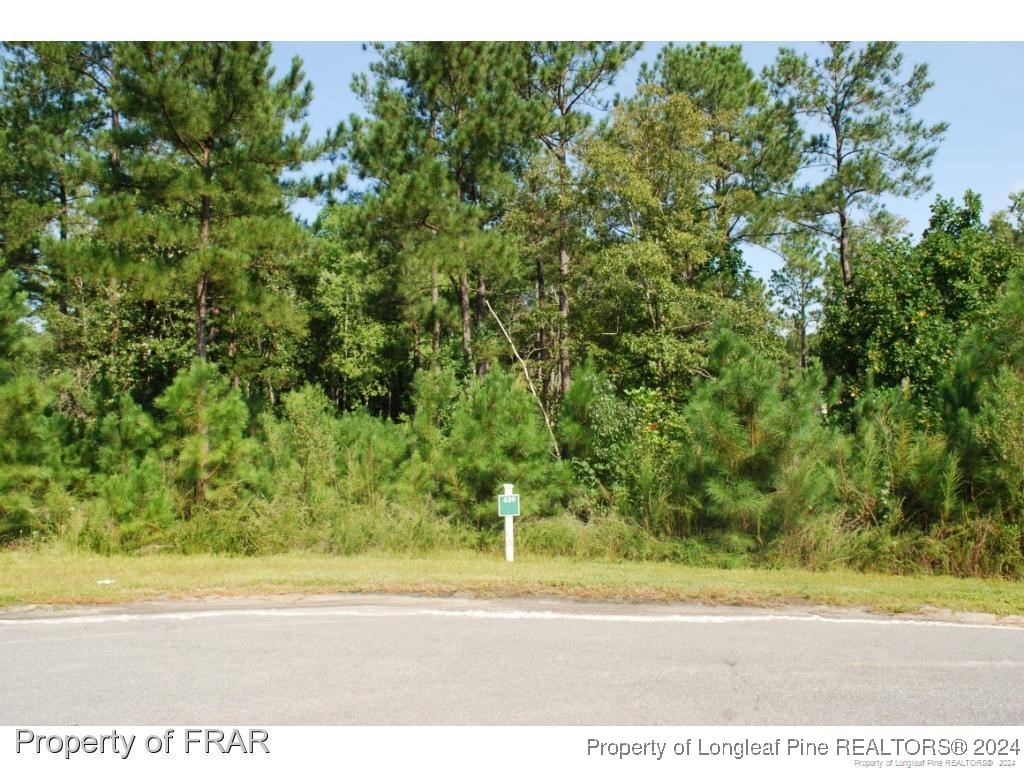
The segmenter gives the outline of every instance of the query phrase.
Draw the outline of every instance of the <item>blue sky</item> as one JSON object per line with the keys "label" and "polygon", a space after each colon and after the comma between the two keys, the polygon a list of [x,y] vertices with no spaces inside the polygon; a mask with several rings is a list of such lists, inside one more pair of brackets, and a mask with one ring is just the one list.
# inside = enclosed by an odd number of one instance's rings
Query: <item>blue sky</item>
{"label": "blue sky", "polygon": [[[927,225],[930,205],[938,194],[959,200],[968,188],[981,194],[987,216],[1006,207],[1011,191],[1024,188],[1024,43],[977,42],[973,43],[935,43],[913,42],[900,45],[905,64],[927,63],[933,86],[918,108],[917,115],[928,123],[946,121],[951,125],[932,165],[933,189],[917,200],[887,200],[888,210],[909,220],[909,232],[917,238]],[[274,64],[283,72],[296,54],[303,60],[306,75],[314,83],[315,99],[308,117],[314,136],[318,136],[362,107],[349,89],[353,74],[364,71],[377,54],[358,43],[288,42],[274,45]],[[773,60],[781,44],[815,55],[823,53],[819,44],[755,42],[742,44],[747,62],[758,72]],[[661,43],[648,43],[618,78],[612,92],[627,94],[633,91],[640,62],[653,60]],[[747,256],[755,272],[766,279],[778,262],[772,254],[752,251]],[[302,215],[311,216],[313,209],[303,208]]]}

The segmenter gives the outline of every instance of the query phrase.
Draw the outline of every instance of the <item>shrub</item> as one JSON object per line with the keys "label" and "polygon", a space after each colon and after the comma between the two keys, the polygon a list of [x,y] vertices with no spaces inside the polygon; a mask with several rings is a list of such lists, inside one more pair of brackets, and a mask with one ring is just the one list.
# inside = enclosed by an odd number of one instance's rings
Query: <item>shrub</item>
{"label": "shrub", "polygon": [[562,509],[570,494],[571,478],[564,464],[553,455],[550,439],[535,402],[514,377],[497,369],[471,383],[468,391],[456,404],[451,417],[451,434],[445,442],[439,486],[442,509],[459,520],[481,526],[497,526],[496,497],[505,482],[515,484],[522,493],[524,514],[551,515]]}

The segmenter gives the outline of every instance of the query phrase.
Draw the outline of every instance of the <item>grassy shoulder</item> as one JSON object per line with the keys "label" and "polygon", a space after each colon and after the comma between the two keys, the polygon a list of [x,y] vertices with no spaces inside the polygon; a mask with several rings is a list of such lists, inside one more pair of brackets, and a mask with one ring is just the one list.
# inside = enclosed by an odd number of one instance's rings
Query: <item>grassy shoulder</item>
{"label": "grassy shoulder", "polygon": [[608,562],[527,556],[506,564],[499,555],[461,552],[422,557],[371,554],[347,557],[295,554],[256,557],[230,557],[207,555],[100,556],[94,554],[23,550],[0,552],[0,606],[108,604],[160,598],[178,598],[217,595],[246,596],[294,593],[371,592],[439,595],[465,593],[486,597],[541,596],[589,599],[773,606],[800,604],[858,608],[884,612],[908,613],[942,610],[1024,616],[1024,582],[924,576],[894,576],[837,571],[819,573],[796,570],[740,569],[729,570],[694,568],[665,563]]}

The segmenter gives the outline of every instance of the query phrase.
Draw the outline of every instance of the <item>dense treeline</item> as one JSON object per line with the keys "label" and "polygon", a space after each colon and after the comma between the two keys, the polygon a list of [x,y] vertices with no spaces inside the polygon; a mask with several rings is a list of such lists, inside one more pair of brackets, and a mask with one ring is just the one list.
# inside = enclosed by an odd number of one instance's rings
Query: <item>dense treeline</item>
{"label": "dense treeline", "polygon": [[[503,482],[514,482],[525,500],[520,546],[535,552],[725,564],[769,563],[1015,576],[1024,574],[1024,198],[985,223],[977,195],[935,200],[928,229],[916,239],[881,205],[887,195],[922,195],[946,124],[926,125],[914,113],[930,86],[925,65],[906,67],[894,43],[826,44],[817,60],[785,49],[762,74],[748,68],[738,46],[665,46],[641,71],[633,96],[613,98],[612,89],[637,44],[484,42],[379,45],[377,61],[352,84],[365,109],[316,142],[301,122],[313,95],[298,61],[284,74],[269,67],[270,45],[249,43],[52,43],[4,45],[0,96],[0,544],[43,542],[102,551],[430,550],[496,547],[500,533],[494,498]],[[767,286],[751,274],[743,255],[752,245],[773,248],[784,260]],[[298,196],[324,202],[310,227],[289,212]],[[338,170],[312,179],[302,174],[312,161]]]}

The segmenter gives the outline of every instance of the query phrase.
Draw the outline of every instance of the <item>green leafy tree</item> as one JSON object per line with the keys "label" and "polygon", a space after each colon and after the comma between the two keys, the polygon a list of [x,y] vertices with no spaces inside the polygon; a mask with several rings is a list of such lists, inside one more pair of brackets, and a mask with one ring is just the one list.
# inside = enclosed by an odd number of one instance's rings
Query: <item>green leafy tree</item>
{"label": "green leafy tree", "polygon": [[639,83],[659,86],[666,94],[684,94],[705,118],[706,137],[699,149],[716,170],[708,179],[707,198],[711,207],[708,224],[718,231],[720,252],[715,254],[713,261],[716,267],[736,279],[742,272],[740,248],[744,244],[764,242],[778,232],[783,199],[792,182],[798,166],[801,133],[789,106],[773,98],[765,81],[757,77],[743,59],[740,45],[719,46],[703,43],[678,47],[670,43],[661,49],[653,64],[642,66]]}
{"label": "green leafy tree", "polygon": [[569,456],[574,474],[586,486],[608,489],[622,475],[625,464],[625,448],[637,432],[639,417],[616,393],[614,385],[607,375],[597,370],[592,361],[588,360],[580,367],[571,387],[562,400],[558,425],[560,443]]}
{"label": "green leafy tree", "polygon": [[670,398],[680,398],[694,373],[700,373],[706,360],[708,334],[719,323],[734,325],[763,347],[771,346],[767,307],[757,285],[739,297],[720,291],[706,269],[721,244],[719,231],[708,224],[708,190],[716,169],[699,150],[706,137],[706,118],[684,94],[667,95],[655,88],[644,88],[639,97],[616,107],[608,134],[588,142],[581,155],[587,171],[585,183],[591,198],[593,229],[597,237],[574,289],[580,300],[580,326],[588,335],[587,350],[623,389],[646,387],[671,391]]}
{"label": "green leafy tree", "polygon": [[821,356],[831,374],[841,376],[856,390],[866,387],[869,376],[878,387],[907,386],[922,405],[936,406],[938,385],[951,363],[960,341],[972,325],[992,316],[998,291],[1012,271],[1020,265],[1021,254],[992,236],[980,220],[981,202],[976,194],[966,193],[962,207],[940,197],[933,206],[930,226],[916,246],[905,239],[887,240],[864,250],[858,279],[848,286],[837,285],[826,306],[821,335]]}
{"label": "green leafy tree", "polygon": [[309,378],[320,383],[331,400],[343,411],[358,406],[396,418],[407,407],[413,369],[421,351],[413,345],[413,360],[409,360],[409,313],[396,282],[400,278],[388,263],[388,246],[373,242],[366,227],[366,210],[353,203],[328,206],[315,223],[315,266],[307,287],[310,334],[306,347],[309,360],[304,364]]}
{"label": "green leafy tree", "polygon": [[827,56],[813,60],[784,47],[767,74],[780,98],[787,99],[797,114],[803,117],[810,136],[804,150],[804,167],[816,175],[794,200],[793,216],[800,224],[836,242],[843,282],[848,285],[854,277],[851,249],[854,228],[866,225],[855,217],[861,212],[870,215],[879,210],[883,195],[914,196],[931,188],[931,177],[926,173],[947,125],[943,122],[928,126],[913,113],[931,86],[926,64],[918,64],[904,78],[902,56],[895,42],[871,42],[859,48],[847,42],[829,42]]}
{"label": "green leafy tree", "polygon": [[1024,249],[1024,189],[1010,195],[1010,204],[1008,208],[1001,211],[993,216],[990,227],[995,235],[1007,241],[1019,250]]}

